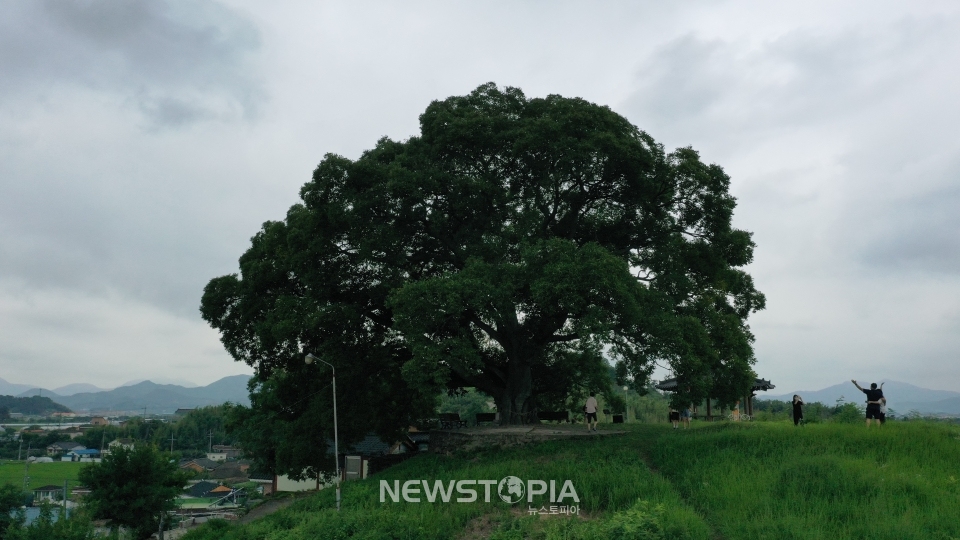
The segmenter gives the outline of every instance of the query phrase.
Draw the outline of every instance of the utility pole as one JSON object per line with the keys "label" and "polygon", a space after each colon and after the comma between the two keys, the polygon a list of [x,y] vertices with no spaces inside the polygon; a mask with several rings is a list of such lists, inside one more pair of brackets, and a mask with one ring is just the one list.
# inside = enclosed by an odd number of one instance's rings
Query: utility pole
{"label": "utility pole", "polygon": [[[29,461],[28,459],[24,461],[25,469],[24,467],[23,487],[23,491],[27,492],[29,485],[29,478],[28,474],[29,468]],[[30,444],[28,444],[28,452],[27,456],[29,459],[30,448]]]}
{"label": "utility pole", "polygon": [[63,519],[67,519],[68,515],[67,514],[67,496],[68,484],[68,480],[64,479],[63,500]]}
{"label": "utility pole", "polygon": [[208,435],[209,441],[208,452],[212,452],[212,440],[213,434],[212,430],[209,430]]}
{"label": "utility pole", "polygon": [[171,431],[170,442],[170,451],[172,454],[173,450],[173,444],[175,439],[174,437],[174,433],[172,432]]}
{"label": "utility pole", "polygon": [[21,459],[22,449],[22,433],[21,436],[19,443],[18,454],[18,461],[22,460]]}

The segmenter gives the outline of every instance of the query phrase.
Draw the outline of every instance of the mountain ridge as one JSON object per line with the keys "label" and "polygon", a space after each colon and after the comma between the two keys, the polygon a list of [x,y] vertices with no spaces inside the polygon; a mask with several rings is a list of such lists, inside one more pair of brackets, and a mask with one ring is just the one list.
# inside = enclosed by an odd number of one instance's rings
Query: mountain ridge
{"label": "mountain ridge", "polygon": [[[902,416],[913,409],[922,414],[960,414],[960,392],[927,389],[904,382],[884,379],[876,382],[883,385],[884,394],[887,399],[888,406]],[[864,396],[849,380],[823,389],[811,391],[797,391],[775,395],[758,395],[756,399],[791,401],[794,394],[799,395],[808,403],[819,402],[831,406],[841,398],[846,402],[864,403]],[[858,381],[865,388],[872,382]]]}
{"label": "mountain ridge", "polygon": [[235,375],[222,378],[206,386],[188,387],[171,384],[157,384],[148,380],[131,385],[97,392],[81,392],[70,395],[60,395],[47,389],[33,388],[21,393],[18,397],[30,397],[39,394],[76,412],[96,412],[119,411],[132,412],[145,409],[155,414],[173,413],[180,408],[191,408],[221,404],[228,401],[249,406],[248,383],[250,375]]}

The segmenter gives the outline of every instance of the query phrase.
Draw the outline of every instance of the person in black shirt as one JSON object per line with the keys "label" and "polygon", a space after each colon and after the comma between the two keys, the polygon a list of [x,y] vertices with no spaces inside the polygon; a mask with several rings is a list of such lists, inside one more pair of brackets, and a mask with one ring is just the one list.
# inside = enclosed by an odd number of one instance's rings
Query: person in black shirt
{"label": "person in black shirt", "polygon": [[802,407],[804,403],[802,399],[799,395],[794,395],[792,405],[793,403],[793,417],[795,426],[800,424],[801,420],[803,420]]}
{"label": "person in black shirt", "polygon": [[872,383],[869,390],[863,388],[858,384],[856,380],[851,380],[856,387],[865,394],[867,398],[866,419],[866,424],[869,429],[872,420],[876,420],[879,427],[881,418],[881,409],[880,405],[883,398],[882,385],[879,389],[876,383]]}

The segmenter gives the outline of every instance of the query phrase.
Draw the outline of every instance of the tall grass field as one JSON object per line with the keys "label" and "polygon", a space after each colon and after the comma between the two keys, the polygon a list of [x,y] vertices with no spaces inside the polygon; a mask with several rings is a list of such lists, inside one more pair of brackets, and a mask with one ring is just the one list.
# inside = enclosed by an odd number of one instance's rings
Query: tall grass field
{"label": "tall grass field", "polygon": [[[321,491],[259,521],[244,525],[213,522],[187,534],[183,540],[418,539],[592,539],[596,538],[701,539],[960,539],[960,428],[928,422],[891,422],[881,428],[846,424],[818,424],[797,428],[790,423],[720,423],[677,430],[661,425],[626,425],[624,435],[550,442],[502,450],[491,450],[446,456],[429,454],[418,456],[368,479],[343,484],[342,512],[336,513],[333,489]],[[435,480],[501,479],[506,476],[561,482],[571,480],[580,499],[578,515],[529,515],[529,503],[504,504],[494,493],[491,502],[392,502],[380,502],[380,481]]]}

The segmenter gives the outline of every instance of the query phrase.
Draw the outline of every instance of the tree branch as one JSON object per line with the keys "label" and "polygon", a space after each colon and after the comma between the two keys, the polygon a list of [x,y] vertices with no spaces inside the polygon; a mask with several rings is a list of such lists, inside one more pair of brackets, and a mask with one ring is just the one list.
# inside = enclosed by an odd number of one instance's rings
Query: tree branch
{"label": "tree branch", "polygon": [[478,315],[471,311],[468,318],[469,321],[474,324],[482,330],[492,339],[502,344],[502,334],[492,326],[482,321]]}

